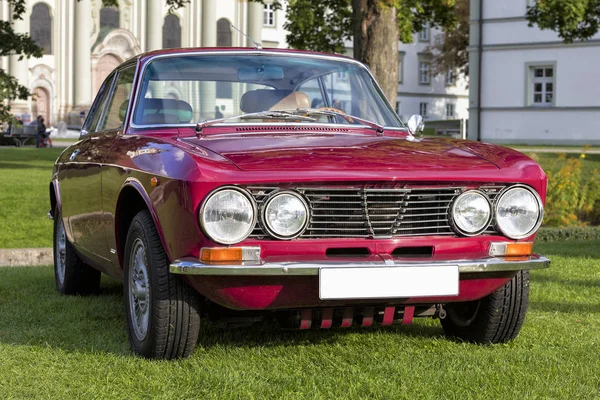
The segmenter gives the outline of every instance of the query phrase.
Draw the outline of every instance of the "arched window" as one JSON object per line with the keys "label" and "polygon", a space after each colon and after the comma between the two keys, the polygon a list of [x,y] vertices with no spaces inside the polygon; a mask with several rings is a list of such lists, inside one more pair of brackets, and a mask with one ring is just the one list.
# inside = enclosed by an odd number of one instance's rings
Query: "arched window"
{"label": "arched window", "polygon": [[120,13],[117,8],[109,7],[103,7],[100,11],[100,28],[106,27],[119,28],[120,26]]}
{"label": "arched window", "polygon": [[45,3],[38,3],[33,6],[30,21],[30,36],[43,50],[43,54],[52,54],[52,21],[50,15],[50,9]]}
{"label": "arched window", "polygon": [[181,28],[179,18],[173,14],[169,14],[164,18],[163,33],[163,48],[176,48],[181,47]]}
{"label": "arched window", "polygon": [[217,21],[217,47],[228,47],[232,46],[232,34],[230,24],[228,20],[224,18],[222,18]]}

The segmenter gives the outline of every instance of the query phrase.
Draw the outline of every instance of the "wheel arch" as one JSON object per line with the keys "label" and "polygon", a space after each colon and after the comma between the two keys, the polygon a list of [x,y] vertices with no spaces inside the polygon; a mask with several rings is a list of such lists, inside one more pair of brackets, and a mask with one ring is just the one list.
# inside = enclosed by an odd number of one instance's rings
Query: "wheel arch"
{"label": "wheel arch", "polygon": [[55,215],[55,211],[57,207],[61,210],[62,208],[62,204],[60,196],[59,183],[57,179],[55,179],[50,182],[49,186],[50,208],[50,214],[54,219]]}
{"label": "wheel arch", "polygon": [[119,194],[116,206],[115,215],[115,225],[114,225],[118,259],[122,270],[123,269],[124,251],[127,234],[131,223],[136,214],[143,210],[148,210],[151,215],[160,238],[161,242],[169,260],[172,260],[161,226],[159,219],[149,196],[142,184],[136,178],[129,178],[123,185]]}

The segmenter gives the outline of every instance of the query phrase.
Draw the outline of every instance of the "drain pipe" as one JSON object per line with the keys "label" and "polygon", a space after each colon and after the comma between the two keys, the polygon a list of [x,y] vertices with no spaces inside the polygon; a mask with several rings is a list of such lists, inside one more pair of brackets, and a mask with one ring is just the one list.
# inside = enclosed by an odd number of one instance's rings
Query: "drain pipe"
{"label": "drain pipe", "polygon": [[481,115],[482,83],[482,69],[483,47],[483,0],[479,0],[479,14],[478,16],[479,20],[478,29],[479,27],[478,44],[478,84],[477,117],[477,141],[481,141]]}
{"label": "drain pipe", "polygon": [[469,88],[469,116],[468,139],[481,141],[481,91],[482,59],[483,43],[482,39],[483,31],[483,0],[472,0],[470,4],[469,61],[469,73],[470,77]]}

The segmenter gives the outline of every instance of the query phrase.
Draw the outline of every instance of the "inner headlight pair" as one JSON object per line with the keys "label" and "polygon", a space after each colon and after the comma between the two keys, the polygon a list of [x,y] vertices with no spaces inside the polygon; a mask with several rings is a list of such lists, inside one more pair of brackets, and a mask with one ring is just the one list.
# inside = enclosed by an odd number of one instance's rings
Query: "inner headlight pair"
{"label": "inner headlight pair", "polygon": [[[221,244],[232,244],[240,242],[250,235],[256,222],[257,212],[253,199],[244,191],[236,187],[228,187],[216,191],[209,196],[203,205],[200,212],[200,224],[206,234],[214,241]],[[290,239],[300,234],[306,227],[309,217],[308,205],[300,195],[292,191],[280,191],[267,199],[262,209],[262,221],[267,231],[274,237],[281,239]]]}
{"label": "inner headlight pair", "polygon": [[[540,198],[534,191],[524,186],[516,185],[501,193],[495,208],[496,223],[500,231],[506,236],[513,239],[519,239],[529,236],[539,228],[543,217],[543,206]],[[492,217],[492,207],[488,198],[481,192],[477,190],[469,190],[458,196],[452,207],[452,219],[457,230],[464,235],[471,236],[481,233],[488,227]]]}

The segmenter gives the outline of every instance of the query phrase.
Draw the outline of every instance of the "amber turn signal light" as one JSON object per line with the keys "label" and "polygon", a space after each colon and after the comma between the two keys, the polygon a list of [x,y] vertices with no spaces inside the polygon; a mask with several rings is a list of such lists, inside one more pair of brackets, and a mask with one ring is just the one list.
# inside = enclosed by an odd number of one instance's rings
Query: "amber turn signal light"
{"label": "amber turn signal light", "polygon": [[518,257],[529,256],[532,254],[532,250],[533,242],[517,242],[513,243],[497,242],[495,243],[491,243],[489,253],[491,256],[500,257],[504,256],[507,257]]}
{"label": "amber turn signal light", "polygon": [[200,254],[200,260],[207,264],[221,264],[225,263],[240,264],[244,262],[260,262],[260,247],[223,247],[221,248],[202,248]]}

